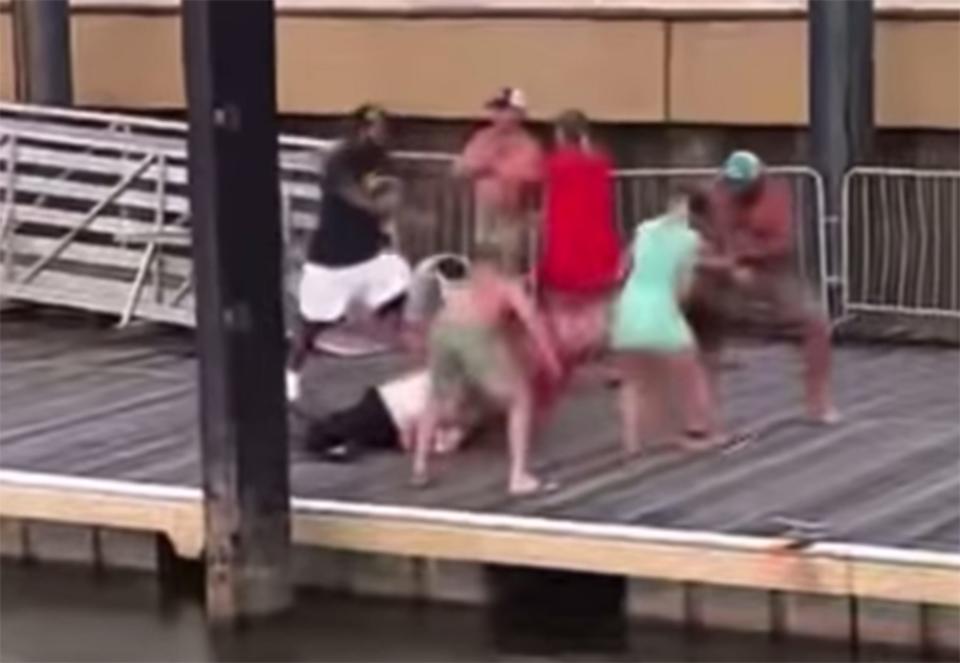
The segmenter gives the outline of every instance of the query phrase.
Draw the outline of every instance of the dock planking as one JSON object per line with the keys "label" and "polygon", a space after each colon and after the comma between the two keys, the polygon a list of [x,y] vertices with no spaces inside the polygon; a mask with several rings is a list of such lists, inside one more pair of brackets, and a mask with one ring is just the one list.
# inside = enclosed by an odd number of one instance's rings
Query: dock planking
{"label": "dock planking", "polygon": [[[437,484],[424,491],[408,487],[408,461],[398,454],[372,454],[349,466],[316,462],[302,448],[303,414],[291,412],[293,492],[299,497],[525,515],[589,522],[628,524],[741,534],[776,535],[782,518],[821,522],[831,540],[948,552],[960,552],[960,352],[953,348],[881,344],[841,345],[835,350],[835,389],[844,420],[829,428],[804,422],[800,408],[800,366],[789,345],[752,343],[733,349],[738,365],[724,372],[721,386],[725,416],[731,428],[756,432],[755,438],[739,447],[692,454],[657,445],[637,459],[626,461],[620,456],[614,394],[586,371],[542,430],[535,447],[535,468],[560,482],[559,491],[535,498],[512,499],[503,492],[506,468],[502,441],[488,433],[455,457],[436,461]],[[200,483],[193,345],[190,333],[146,324],[120,330],[102,326],[82,316],[49,309],[5,312],[0,329],[0,468],[76,476],[192,486]],[[389,355],[358,359],[313,358],[306,371],[304,404],[297,408],[317,415],[348,403],[370,385],[413,366],[409,358]]]}

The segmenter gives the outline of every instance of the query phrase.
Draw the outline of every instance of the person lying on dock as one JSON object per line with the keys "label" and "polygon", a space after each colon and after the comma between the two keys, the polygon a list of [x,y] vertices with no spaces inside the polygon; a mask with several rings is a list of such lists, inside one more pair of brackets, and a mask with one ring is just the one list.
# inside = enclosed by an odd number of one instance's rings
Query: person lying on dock
{"label": "person lying on dock", "polygon": [[479,397],[496,410],[506,414],[509,462],[508,491],[514,495],[525,495],[537,492],[546,486],[529,469],[529,457],[534,415],[534,395],[530,377],[522,366],[510,341],[511,330],[518,328],[532,339],[544,369],[553,376],[559,376],[561,369],[548,335],[531,301],[519,283],[499,273],[482,248],[467,279],[447,293],[444,307],[431,326],[428,342],[428,357],[431,385],[428,407],[419,423],[414,445],[412,483],[420,487],[428,483],[428,461],[437,431],[458,420],[459,413],[466,404]]}
{"label": "person lying on dock", "polygon": [[[430,398],[430,377],[425,369],[399,376],[367,390],[359,400],[347,407],[310,422],[306,436],[306,446],[310,451],[331,462],[348,462],[367,451],[408,451],[412,449],[418,422],[426,411]],[[456,420],[436,429],[431,446],[434,452],[444,454],[454,452],[477,426],[481,417],[477,409],[461,408]]]}

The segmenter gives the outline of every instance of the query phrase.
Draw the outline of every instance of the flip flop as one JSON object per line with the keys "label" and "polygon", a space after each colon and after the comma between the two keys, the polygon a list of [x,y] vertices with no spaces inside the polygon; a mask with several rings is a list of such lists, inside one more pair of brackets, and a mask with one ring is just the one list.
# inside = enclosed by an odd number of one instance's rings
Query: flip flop
{"label": "flip flop", "polygon": [[432,478],[428,473],[423,475],[413,475],[410,479],[409,484],[412,488],[419,489],[424,489],[430,486],[433,482]]}
{"label": "flip flop", "polygon": [[550,494],[555,492],[559,489],[560,485],[559,481],[546,479],[548,480],[542,480],[537,487],[529,491],[517,492],[509,492],[510,496],[516,498],[527,498],[540,496]]}

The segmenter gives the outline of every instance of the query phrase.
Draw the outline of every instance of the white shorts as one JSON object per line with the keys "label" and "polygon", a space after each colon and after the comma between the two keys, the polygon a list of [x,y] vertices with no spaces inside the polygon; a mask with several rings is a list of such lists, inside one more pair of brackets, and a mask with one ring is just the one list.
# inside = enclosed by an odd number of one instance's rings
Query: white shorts
{"label": "white shorts", "polygon": [[398,254],[385,252],[366,262],[346,267],[329,267],[307,262],[304,267],[299,290],[299,311],[303,318],[312,322],[335,322],[344,317],[352,305],[359,304],[371,310],[376,310],[404,293],[410,285],[411,271],[407,262]]}

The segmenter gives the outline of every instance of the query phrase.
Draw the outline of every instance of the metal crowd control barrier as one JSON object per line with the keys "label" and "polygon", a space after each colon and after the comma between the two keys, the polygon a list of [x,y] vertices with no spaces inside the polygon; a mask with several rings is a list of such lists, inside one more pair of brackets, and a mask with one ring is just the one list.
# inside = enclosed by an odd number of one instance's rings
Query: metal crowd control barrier
{"label": "metal crowd control barrier", "polygon": [[[0,102],[0,164],[4,205],[0,211],[0,245],[5,267],[2,274],[3,295],[118,314],[122,324],[139,317],[193,326],[192,271],[189,243],[185,123],[130,116]],[[475,212],[471,187],[450,175],[451,155],[399,151],[395,156],[404,183],[405,203],[395,222],[398,246],[413,262],[440,251],[472,256]],[[319,176],[332,142],[284,134],[279,138],[282,217],[285,241],[284,288],[292,306],[309,232],[318,224]],[[826,300],[828,281],[823,181],[815,171],[806,167],[770,166],[768,172],[789,182],[793,198],[798,266],[819,287]],[[681,180],[709,182],[718,172],[712,168],[655,168],[620,170],[615,175],[617,219],[624,231],[664,211],[670,185]]]}
{"label": "metal crowd control barrier", "polygon": [[[398,231],[403,252],[414,259],[439,252],[451,252],[469,256],[472,252],[474,213],[473,195],[470,186],[449,176],[449,164],[443,160],[431,163],[413,162],[405,178],[408,209],[400,220]],[[829,268],[824,209],[825,204],[823,179],[814,169],[797,166],[769,166],[768,171],[772,176],[784,179],[790,187],[798,267],[803,275],[819,288],[822,299],[826,302],[830,287],[835,280]],[[666,208],[671,185],[685,182],[706,185],[716,179],[717,168],[645,168],[618,170],[614,175],[616,218],[625,239],[639,222],[662,214]]]}
{"label": "metal crowd control barrier", "polygon": [[903,316],[921,316],[960,319],[960,170],[925,170],[901,168],[856,167],[845,175],[842,192],[842,299],[845,318],[864,313]]}

